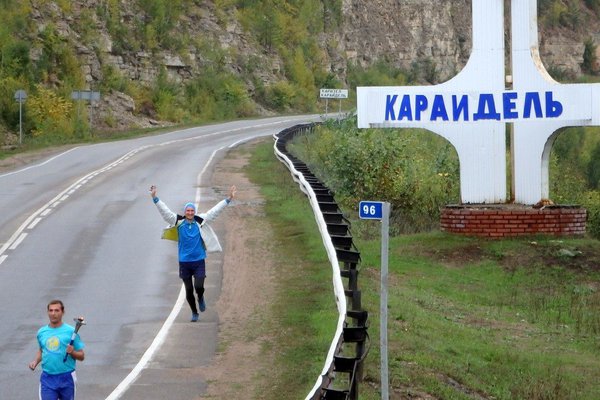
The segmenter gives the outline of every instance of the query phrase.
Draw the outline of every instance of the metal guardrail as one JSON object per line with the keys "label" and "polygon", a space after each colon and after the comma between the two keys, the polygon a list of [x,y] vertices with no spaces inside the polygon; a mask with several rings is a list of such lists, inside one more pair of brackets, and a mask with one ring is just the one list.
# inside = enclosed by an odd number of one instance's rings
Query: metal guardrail
{"label": "metal guardrail", "polygon": [[[289,153],[286,148],[288,141],[297,135],[310,133],[317,123],[293,126],[274,135],[274,151],[279,160],[288,168],[294,180],[298,184],[301,191],[306,194],[309,200],[332,268],[334,294],[339,315],[335,334],[330,346],[323,370],[309,394],[306,396],[306,400],[324,399],[329,400],[358,400],[358,384],[362,380],[364,360],[368,353],[370,342],[368,332],[368,312],[361,308],[361,292],[358,288],[358,271],[357,266],[360,261],[360,253],[354,245],[350,229],[350,222],[346,219],[335,201],[333,193],[312,173],[306,164]],[[339,379],[340,375],[348,379]],[[345,286],[343,279],[347,280]]]}

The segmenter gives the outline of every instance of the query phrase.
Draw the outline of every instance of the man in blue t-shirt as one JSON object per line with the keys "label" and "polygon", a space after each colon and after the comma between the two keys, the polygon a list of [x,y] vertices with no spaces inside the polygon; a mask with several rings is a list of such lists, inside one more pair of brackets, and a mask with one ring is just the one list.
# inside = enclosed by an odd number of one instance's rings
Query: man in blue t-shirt
{"label": "man in blue t-shirt", "polygon": [[75,395],[76,378],[75,369],[76,360],[83,361],[85,357],[84,350],[85,345],[77,334],[72,345],[70,342],[75,328],[63,322],[64,306],[61,300],[52,300],[47,306],[49,324],[39,329],[37,334],[38,350],[35,359],[29,363],[29,368],[33,371],[41,361],[42,367],[42,373],[40,379],[40,400],[75,400]]}

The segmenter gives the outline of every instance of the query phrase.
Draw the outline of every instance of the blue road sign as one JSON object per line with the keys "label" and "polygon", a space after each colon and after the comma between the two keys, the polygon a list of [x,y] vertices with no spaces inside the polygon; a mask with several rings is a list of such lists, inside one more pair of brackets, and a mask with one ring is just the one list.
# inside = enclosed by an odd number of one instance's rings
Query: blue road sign
{"label": "blue road sign", "polygon": [[381,220],[383,217],[383,202],[367,201],[361,201],[359,204],[359,215],[360,219],[374,219]]}

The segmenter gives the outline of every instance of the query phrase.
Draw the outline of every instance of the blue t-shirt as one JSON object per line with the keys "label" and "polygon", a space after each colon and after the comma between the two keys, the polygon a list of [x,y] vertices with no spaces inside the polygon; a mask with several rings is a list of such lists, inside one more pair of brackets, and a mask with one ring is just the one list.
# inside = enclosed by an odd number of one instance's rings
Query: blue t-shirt
{"label": "blue t-shirt", "polygon": [[[70,356],[63,362],[67,347],[69,345],[74,328],[67,324],[63,323],[60,327],[53,328],[47,325],[39,329],[37,335],[38,344],[42,352],[42,370],[47,373],[52,375],[74,371],[76,362],[74,358]],[[85,345],[77,333],[73,346],[75,350],[79,350],[84,349]]]}
{"label": "blue t-shirt", "polygon": [[184,220],[178,227],[178,232],[179,238],[178,243],[179,261],[186,262],[198,261],[206,258],[206,253],[198,224],[194,220],[190,223],[188,220]]}

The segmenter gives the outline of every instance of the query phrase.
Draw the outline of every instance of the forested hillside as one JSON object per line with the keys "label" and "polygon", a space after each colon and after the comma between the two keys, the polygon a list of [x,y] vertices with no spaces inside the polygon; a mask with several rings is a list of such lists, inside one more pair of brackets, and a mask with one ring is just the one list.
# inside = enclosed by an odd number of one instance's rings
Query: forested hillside
{"label": "forested hillside", "polygon": [[[14,145],[19,131],[19,108],[13,97],[17,89],[25,90],[28,96],[24,104],[23,132],[25,141],[63,142],[89,137],[92,131],[107,132],[172,123],[198,122],[290,111],[309,112],[323,110],[316,97],[320,87],[342,87],[351,89],[362,84],[390,84],[437,83],[447,80],[464,66],[470,51],[470,0],[426,0],[399,2],[391,0],[155,0],[0,0],[0,142]],[[578,80],[584,74],[598,74],[597,44],[600,40],[599,0],[539,0],[540,47],[545,65],[558,80]],[[72,101],[71,94],[75,90],[99,91],[102,99],[94,104],[90,127],[89,103]],[[353,107],[352,99],[345,106]]]}

